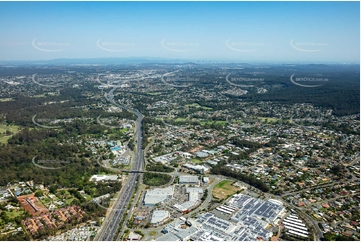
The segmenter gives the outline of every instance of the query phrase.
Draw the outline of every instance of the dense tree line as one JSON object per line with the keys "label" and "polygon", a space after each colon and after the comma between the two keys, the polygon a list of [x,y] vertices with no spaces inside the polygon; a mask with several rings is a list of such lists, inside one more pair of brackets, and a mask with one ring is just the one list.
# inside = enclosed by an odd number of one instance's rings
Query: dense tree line
{"label": "dense tree line", "polygon": [[147,165],[146,170],[148,171],[165,172],[173,172],[174,170],[174,169],[167,166],[159,162],[155,163],[151,163]]}
{"label": "dense tree line", "polygon": [[216,165],[217,166],[212,167],[211,172],[213,174],[226,176],[234,178],[244,182],[259,189],[264,192],[268,192],[270,190],[269,189],[266,184],[262,181],[256,178],[255,176],[243,174],[242,173],[238,171],[234,171],[231,169],[220,164]]}
{"label": "dense tree line", "polygon": [[156,173],[145,172],[143,178],[143,182],[145,185],[152,186],[159,186],[164,185],[170,182],[171,178],[171,176],[166,174]]}

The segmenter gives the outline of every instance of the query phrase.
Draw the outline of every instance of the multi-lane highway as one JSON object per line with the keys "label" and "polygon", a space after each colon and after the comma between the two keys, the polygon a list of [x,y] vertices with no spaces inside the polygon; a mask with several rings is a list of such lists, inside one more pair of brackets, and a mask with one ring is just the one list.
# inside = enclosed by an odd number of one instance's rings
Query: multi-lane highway
{"label": "multi-lane highway", "polygon": [[[130,173],[127,181],[123,184],[123,188],[121,192],[117,198],[110,212],[104,221],[102,226],[95,239],[96,240],[107,241],[111,241],[113,240],[121,221],[129,203],[133,193],[136,186],[137,179],[139,175],[138,173]],[[137,110],[133,110],[114,101],[114,97],[113,92],[119,86],[114,86],[108,94],[105,94],[105,98],[114,105],[127,110],[127,111],[131,112],[137,116],[136,129],[136,135],[137,145],[136,150],[135,163],[133,163],[132,170],[139,171],[143,170],[144,162],[143,152],[142,147],[142,121],[144,116]]]}

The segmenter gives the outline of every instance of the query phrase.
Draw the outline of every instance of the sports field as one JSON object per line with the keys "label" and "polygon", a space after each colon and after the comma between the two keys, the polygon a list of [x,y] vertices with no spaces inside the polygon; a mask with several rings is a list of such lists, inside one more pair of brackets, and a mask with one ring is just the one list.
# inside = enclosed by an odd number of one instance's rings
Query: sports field
{"label": "sports field", "polygon": [[241,189],[232,185],[234,182],[235,181],[228,180],[224,180],[220,182],[213,188],[212,193],[213,197],[217,199],[222,200],[227,198],[232,195],[241,190]]}

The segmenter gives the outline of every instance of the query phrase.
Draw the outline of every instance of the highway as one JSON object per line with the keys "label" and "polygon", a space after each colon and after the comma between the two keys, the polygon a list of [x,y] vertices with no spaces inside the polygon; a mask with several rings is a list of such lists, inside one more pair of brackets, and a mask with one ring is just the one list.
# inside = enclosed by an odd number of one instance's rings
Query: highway
{"label": "highway", "polygon": [[[113,207],[104,221],[101,228],[97,234],[95,238],[96,241],[111,241],[113,240],[121,221],[123,216],[126,211],[131,198],[136,186],[137,180],[139,173],[129,173],[129,176],[127,180],[124,184],[121,192],[114,203]],[[135,162],[133,163],[132,170],[138,171],[142,171],[144,167],[144,160],[142,146],[142,121],[144,116],[137,110],[133,110],[127,107],[122,105],[115,102],[113,92],[119,86],[114,86],[108,94],[105,94],[105,98],[111,103],[116,106],[127,110],[127,111],[131,112],[137,116],[136,127],[136,135],[137,145],[136,149]]]}

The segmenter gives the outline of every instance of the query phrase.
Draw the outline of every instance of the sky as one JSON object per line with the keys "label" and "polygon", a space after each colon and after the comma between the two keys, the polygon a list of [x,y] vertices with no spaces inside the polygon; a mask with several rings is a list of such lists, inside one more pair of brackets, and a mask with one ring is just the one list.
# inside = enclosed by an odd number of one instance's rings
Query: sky
{"label": "sky", "polygon": [[331,62],[342,63],[359,63],[360,55],[360,2],[354,2],[0,2],[0,60],[48,60],[60,58],[89,58],[134,57],[163,58],[201,60],[217,60],[249,62],[294,62],[327,63]]}

